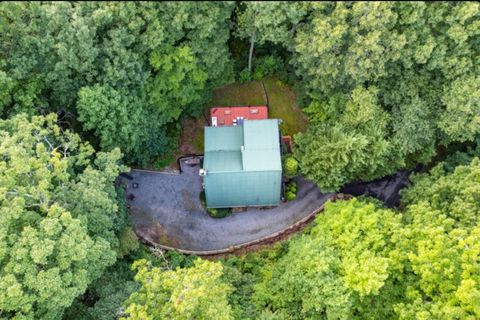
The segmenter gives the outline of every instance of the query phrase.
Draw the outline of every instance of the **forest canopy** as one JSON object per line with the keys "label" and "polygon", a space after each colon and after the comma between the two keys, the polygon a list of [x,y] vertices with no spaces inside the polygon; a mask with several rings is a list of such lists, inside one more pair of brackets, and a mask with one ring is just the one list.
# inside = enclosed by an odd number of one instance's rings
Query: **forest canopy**
{"label": "forest canopy", "polygon": [[[480,319],[480,188],[480,3],[464,1],[426,2],[263,2],[259,1],[121,2],[42,2],[0,2],[0,319],[405,319]],[[424,168],[411,176],[411,185],[403,190],[400,208],[387,208],[369,197],[328,203],[311,228],[269,249],[239,257],[231,256],[212,261],[144,247],[140,244],[129,223],[123,189],[116,178],[130,166],[146,166],[173,153],[178,147],[180,130],[186,119],[202,119],[214,88],[272,77],[294,89],[298,105],[308,119],[308,129],[294,135],[293,153],[284,164],[287,176],[301,175],[317,184],[323,192],[338,191],[347,183],[381,178],[403,169]]]}

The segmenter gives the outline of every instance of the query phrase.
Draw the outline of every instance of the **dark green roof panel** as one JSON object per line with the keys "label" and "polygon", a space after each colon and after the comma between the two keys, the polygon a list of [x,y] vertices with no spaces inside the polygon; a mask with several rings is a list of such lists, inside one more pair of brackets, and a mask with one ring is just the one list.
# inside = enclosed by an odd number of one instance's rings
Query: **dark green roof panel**
{"label": "dark green roof panel", "polygon": [[240,148],[243,144],[243,128],[240,126],[231,126],[229,127],[205,127],[205,153],[212,151],[240,151]]}
{"label": "dark green roof panel", "polygon": [[206,196],[207,206],[212,208],[231,207],[256,206],[269,206],[278,205],[280,201],[282,171],[263,171],[261,172],[245,172],[208,174],[204,179]]}
{"label": "dark green roof panel", "polygon": [[207,157],[204,158],[204,168],[210,171],[208,168],[214,168],[214,172],[233,172],[242,171],[243,167],[242,166],[242,155],[240,151],[210,151]]}
{"label": "dark green roof panel", "polygon": [[204,178],[207,206],[212,207],[263,206],[276,205],[280,202],[282,170],[280,148],[280,138],[277,119],[270,119],[266,120],[245,120],[243,125],[226,127],[205,127],[205,150],[203,167],[206,171]]}

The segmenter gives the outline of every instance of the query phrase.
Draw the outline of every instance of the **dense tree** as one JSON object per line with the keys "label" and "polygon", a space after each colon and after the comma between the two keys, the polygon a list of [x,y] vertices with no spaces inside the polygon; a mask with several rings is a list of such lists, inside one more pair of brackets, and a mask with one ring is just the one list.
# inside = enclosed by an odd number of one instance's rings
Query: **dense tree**
{"label": "dense tree", "polygon": [[457,167],[455,171],[447,174],[440,165],[429,174],[416,175],[412,180],[414,186],[404,192],[403,197],[405,208],[402,214],[365,201],[353,200],[327,204],[323,214],[316,218],[316,224],[310,232],[292,240],[288,245],[288,252],[266,266],[259,282],[255,287],[254,300],[257,306],[257,313],[267,317],[285,319],[388,319],[392,318],[409,319],[477,319],[480,314],[480,267],[477,260],[480,254],[478,214],[480,206],[478,184],[479,159],[475,158],[470,164]]}
{"label": "dense tree", "polygon": [[[327,2],[198,2],[119,2],[1,3],[0,8],[0,118],[12,118],[0,121],[0,318],[151,319],[258,319],[480,319],[480,223],[480,165],[478,144],[480,137],[479,73],[480,5],[475,2]],[[274,71],[287,58],[295,71],[310,129],[296,136],[295,155],[301,174],[316,182],[325,191],[333,191],[353,180],[370,180],[432,159],[438,150],[457,150],[471,145],[468,155],[457,153],[427,173],[412,176],[412,186],[402,194],[402,212],[386,209],[374,201],[362,199],[327,204],[312,229],[270,251],[230,259],[223,264],[174,254],[161,263],[140,248],[133,230],[126,225],[123,195],[112,183],[124,168],[118,164],[122,152],[130,162],[145,163],[173,147],[181,117],[200,115],[213,87],[232,81],[233,69],[227,44],[231,35],[249,41],[249,70],[256,44],[266,52],[258,69],[258,78]],[[66,127],[75,130],[104,151],[95,154],[94,149]],[[294,175],[297,163],[285,162],[286,175]],[[128,264],[137,258],[135,282]]]}
{"label": "dense tree", "polygon": [[[396,161],[391,158],[392,148],[391,144],[386,138],[386,132],[389,115],[381,109],[377,101],[377,92],[375,88],[368,89],[356,88],[348,99],[334,97],[326,105],[314,104],[306,109],[307,113],[313,113],[312,123],[307,133],[296,135],[295,157],[299,160],[301,171],[305,176],[318,183],[323,191],[334,191],[347,182],[357,179],[370,179],[380,172],[385,174],[391,165],[390,161]],[[344,108],[340,112],[338,103]]]}
{"label": "dense tree", "polygon": [[[397,233],[395,239],[397,246],[395,256],[403,267],[403,272],[392,275],[397,279],[396,283],[403,283],[404,289],[404,298],[394,301],[394,309],[400,319],[477,319],[480,315],[480,268],[477,260],[480,253],[479,239],[480,231],[478,224],[472,228],[456,227],[455,220],[448,217],[448,212],[437,210],[425,202],[409,206],[407,213],[410,221]],[[392,285],[391,290],[396,290]]]}
{"label": "dense tree", "polygon": [[124,309],[123,302],[134,292],[139,289],[139,285],[133,280],[134,273],[131,269],[131,261],[127,259],[117,260],[115,264],[106,269],[102,276],[89,286],[84,295],[78,297],[71,307],[66,310],[63,319],[88,320],[106,320],[117,319],[121,316]]}
{"label": "dense tree", "polygon": [[239,7],[237,15],[238,25],[236,32],[240,38],[249,39],[250,45],[248,60],[248,70],[252,71],[252,62],[255,44],[261,45],[268,41],[274,44],[281,44],[287,46],[291,46],[296,26],[304,16],[306,11],[306,5],[300,2],[293,2],[287,3],[279,1],[264,2],[260,1],[246,1],[242,3],[244,9]]}
{"label": "dense tree", "polygon": [[480,162],[479,158],[474,158],[469,165],[462,165],[455,168],[454,173],[446,174],[443,164],[439,164],[427,174],[419,174],[415,175],[411,178],[413,186],[401,192],[404,205],[426,202],[434,210],[438,210],[448,217],[453,218],[456,226],[469,227],[473,226],[478,222],[478,218],[480,205]]}
{"label": "dense tree", "polygon": [[400,224],[400,218],[390,211],[376,208],[374,204],[368,204],[354,200],[327,204],[324,213],[316,219],[316,225],[309,234],[293,240],[289,246],[288,253],[266,270],[263,280],[256,288],[255,297],[259,306],[266,308],[282,319],[348,319],[357,314],[362,302],[369,304],[372,296],[378,295],[392,269],[396,268],[389,254],[395,246],[390,239]]}
{"label": "dense tree", "polygon": [[124,228],[125,220],[116,202],[117,194],[112,182],[123,168],[117,164],[121,155],[118,148],[109,153],[99,153],[95,156],[91,146],[80,141],[78,136],[55,125],[56,116],[34,117],[30,122],[24,114],[8,120],[0,120],[0,268],[0,313],[6,317],[55,319],[61,317],[63,310],[71,304],[74,298],[83,293],[89,284],[102,274],[103,270],[115,261],[118,244],[116,234]]}
{"label": "dense tree", "polygon": [[222,281],[222,264],[199,259],[194,262],[194,266],[189,268],[178,268],[174,270],[163,270],[159,267],[154,268],[145,260],[135,261],[134,266],[138,272],[134,279],[142,285],[139,290],[131,295],[127,302],[126,314],[128,319],[189,319],[231,319],[230,308],[227,301],[227,296],[231,288]]}
{"label": "dense tree", "polygon": [[394,304],[395,310],[401,319],[432,319],[474,319],[480,317],[480,268],[477,260],[480,254],[478,213],[480,208],[479,193],[480,162],[478,158],[474,158],[469,165],[460,165],[452,172],[446,172],[442,163],[428,173],[417,175],[412,178],[413,186],[403,192],[402,199],[406,209],[404,213],[404,227],[394,236],[397,247],[394,254],[403,266],[403,272],[395,276],[405,284],[405,298]]}
{"label": "dense tree", "polygon": [[228,20],[233,9],[233,3],[226,2],[214,3],[201,2],[173,3],[125,3],[115,2],[101,3],[64,2],[60,3],[7,3],[0,6],[0,48],[2,52],[0,58],[0,112],[7,116],[22,111],[32,114],[40,112],[57,112],[67,115],[71,123],[79,119],[85,132],[91,130],[105,152],[119,146],[124,152],[128,160],[141,163],[165,152],[175,136],[171,131],[174,126],[168,125],[177,121],[182,114],[198,115],[208,98],[208,88],[231,80],[231,70],[227,42],[229,33]]}
{"label": "dense tree", "polygon": [[[480,27],[479,23],[480,7],[476,2],[444,2],[440,4],[401,2],[343,2],[319,4],[310,6],[307,22],[300,26],[295,41],[293,63],[309,97],[310,105],[307,109],[311,114],[315,128],[297,139],[302,146],[321,138],[324,145],[336,145],[338,157],[349,164],[351,174],[341,173],[346,179],[335,179],[344,182],[357,179],[372,179],[405,167],[411,167],[416,163],[426,163],[433,157],[437,144],[471,141],[478,135],[478,67]],[[345,135],[351,135],[356,129],[345,125],[340,130],[336,129],[349,99],[337,97],[353,97],[356,90],[363,87],[369,92],[373,87],[377,89],[378,106],[390,115],[381,136],[366,131],[365,140],[375,141],[379,138],[392,146],[388,150],[390,160],[386,162],[384,157],[377,157],[377,147],[364,153],[371,158],[368,167],[373,169],[366,176],[363,165],[355,167],[355,163],[364,159],[349,148],[337,145],[342,141],[337,135],[327,135],[331,131],[343,131]],[[331,184],[330,176],[337,176],[341,170],[335,165],[323,165],[326,155],[320,155],[319,148],[301,149],[306,151],[302,167],[314,165],[318,167],[314,172],[307,172],[308,176],[329,189],[337,189],[341,184]],[[325,105],[329,105],[333,120],[318,126],[325,118]],[[332,98],[337,102],[332,105]]]}
{"label": "dense tree", "polygon": [[447,136],[450,141],[472,141],[480,132],[480,74],[475,77],[469,76],[456,79],[447,89],[442,98],[447,110],[441,115],[439,125],[441,129]]}

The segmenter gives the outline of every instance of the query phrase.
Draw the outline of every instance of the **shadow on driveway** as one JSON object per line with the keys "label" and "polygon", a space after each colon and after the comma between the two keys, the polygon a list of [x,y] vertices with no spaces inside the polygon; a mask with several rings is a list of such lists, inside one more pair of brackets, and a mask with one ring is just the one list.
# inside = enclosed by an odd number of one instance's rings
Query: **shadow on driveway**
{"label": "shadow on driveway", "polygon": [[[242,245],[279,232],[290,227],[320,208],[334,194],[322,194],[316,185],[302,178],[296,178],[297,186],[297,199],[284,203],[277,207],[268,209],[249,208],[246,212],[234,213],[227,217],[219,219],[211,218],[200,203],[199,195],[202,189],[202,181],[198,173],[199,165],[186,165],[182,162],[182,174],[176,174],[133,170],[130,174],[134,179],[127,182],[127,198],[134,198],[128,200],[130,207],[130,214],[137,234],[148,242],[183,250],[194,251],[209,251],[226,249],[232,246]],[[136,182],[138,188],[132,188]]]}

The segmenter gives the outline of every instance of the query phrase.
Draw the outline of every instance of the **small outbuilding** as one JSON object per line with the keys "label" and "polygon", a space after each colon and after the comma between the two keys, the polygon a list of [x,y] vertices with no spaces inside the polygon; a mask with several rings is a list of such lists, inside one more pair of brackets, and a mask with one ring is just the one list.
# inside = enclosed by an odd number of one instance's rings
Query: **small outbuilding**
{"label": "small outbuilding", "polygon": [[268,119],[268,106],[233,106],[231,107],[212,107],[210,110],[210,118],[211,126],[228,126],[237,125],[237,122],[241,122],[243,120],[257,120]]}
{"label": "small outbuilding", "polygon": [[199,171],[203,178],[207,207],[212,208],[222,208],[256,206],[272,206],[280,204],[281,192],[282,172],[279,123],[279,119],[267,119],[263,120],[243,120],[237,126],[205,127],[205,147],[203,168]]}

